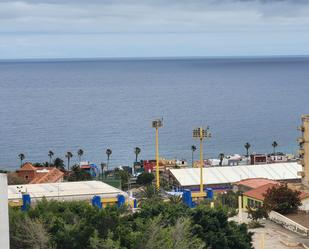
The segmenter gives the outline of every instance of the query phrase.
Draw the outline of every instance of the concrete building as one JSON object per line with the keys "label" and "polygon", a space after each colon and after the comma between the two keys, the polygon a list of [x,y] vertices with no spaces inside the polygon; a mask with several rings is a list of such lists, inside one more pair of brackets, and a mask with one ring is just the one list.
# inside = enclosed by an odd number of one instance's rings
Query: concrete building
{"label": "concrete building", "polygon": [[[250,178],[266,178],[272,180],[284,181],[289,182],[300,182],[301,177],[297,175],[297,172],[301,170],[301,166],[296,161],[291,163],[282,163],[270,164],[256,165],[234,166],[204,167],[203,172],[203,183],[205,187],[211,187],[220,189],[227,188],[232,188],[232,184],[239,181]],[[170,169],[169,180],[170,184],[176,187],[194,189],[199,187],[200,181],[200,170],[197,168],[186,168],[182,169]]]}
{"label": "concrete building", "polygon": [[299,155],[300,159],[299,163],[302,165],[302,169],[299,173],[299,174],[302,178],[302,183],[308,187],[309,187],[309,115],[303,115],[301,119],[302,119],[302,124],[299,128],[299,129],[302,133],[302,135],[298,140],[300,146]]}
{"label": "concrete building", "polygon": [[7,179],[6,174],[0,174],[0,248],[3,249],[9,249],[9,227],[8,208],[8,198],[7,183]]}

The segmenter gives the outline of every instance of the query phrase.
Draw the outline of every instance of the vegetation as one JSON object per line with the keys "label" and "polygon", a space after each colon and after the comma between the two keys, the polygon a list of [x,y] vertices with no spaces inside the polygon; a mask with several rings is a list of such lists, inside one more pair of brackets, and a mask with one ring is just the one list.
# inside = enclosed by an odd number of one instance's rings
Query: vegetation
{"label": "vegetation", "polygon": [[81,149],[79,149],[77,153],[77,154],[79,158],[79,162],[81,162],[82,157],[84,153],[85,152]]}
{"label": "vegetation", "polygon": [[275,141],[274,140],[272,144],[273,150],[273,154],[277,153],[276,152],[276,148],[278,145],[279,144]]}
{"label": "vegetation", "polygon": [[138,160],[138,156],[141,152],[141,149],[139,147],[135,147],[134,151],[135,155],[135,161],[137,164]]}
{"label": "vegetation", "polygon": [[25,155],[22,153],[21,152],[18,156],[18,157],[20,160],[21,165],[19,166],[22,167],[23,165],[23,160],[25,159]]}
{"label": "vegetation", "polygon": [[50,150],[48,153],[49,161],[50,166],[51,165],[52,159],[54,155],[54,152]]}
{"label": "vegetation", "polygon": [[248,159],[249,155],[249,150],[251,146],[251,145],[248,141],[247,144],[246,142],[244,146],[246,150],[246,156]]}
{"label": "vegetation", "polygon": [[259,207],[255,209],[253,209],[249,207],[248,208],[248,217],[254,221],[257,222],[259,219],[268,218],[268,214],[264,206],[260,207]]}
{"label": "vegetation", "polygon": [[74,165],[71,170],[71,172],[68,178],[66,179],[69,181],[83,181],[92,180],[92,178],[91,174],[81,169],[79,165]]}
{"label": "vegetation", "polygon": [[106,151],[107,159],[107,169],[108,171],[110,157],[112,154],[112,150],[111,149],[107,149]]}
{"label": "vegetation", "polygon": [[65,164],[64,166],[64,161],[60,158],[57,157],[53,162],[53,166],[61,170],[64,170]]}
{"label": "vegetation", "polygon": [[145,185],[143,186],[151,184],[155,177],[153,173],[144,172],[138,176],[137,179],[137,184],[141,185]]}
{"label": "vegetation", "polygon": [[100,210],[90,205],[86,202],[66,202],[48,201],[44,199],[25,213],[16,208],[10,208],[11,249],[21,248],[30,249],[38,248],[73,249],[99,249],[103,248],[116,249],[175,249],[247,249],[251,249],[252,234],[248,232],[246,225],[238,225],[233,222],[228,222],[226,213],[220,209],[211,209],[202,205],[193,209],[189,209],[180,202],[164,202],[156,195],[142,201],[140,212],[132,214],[125,208],[108,207]]}
{"label": "vegetation", "polygon": [[192,156],[192,168],[194,165],[193,166],[194,163],[194,153],[196,150],[197,149],[195,145],[193,145],[191,146]]}
{"label": "vegetation", "polygon": [[220,153],[219,156],[219,161],[220,159],[219,166],[222,166],[223,160],[225,156],[224,153]]}
{"label": "vegetation", "polygon": [[115,176],[119,178],[120,180],[121,178],[121,185],[122,189],[127,189],[128,187],[129,182],[130,178],[130,174],[125,170],[115,169],[114,172]]}
{"label": "vegetation", "polygon": [[297,211],[299,206],[301,206],[300,193],[299,191],[293,190],[289,188],[288,188],[287,184],[282,184],[278,186],[274,186],[268,189],[265,195],[264,204],[264,206],[265,210],[269,212],[269,211],[273,210],[282,214],[287,214],[292,213]]}
{"label": "vegetation", "polygon": [[72,152],[67,152],[65,156],[67,159],[67,170],[70,170],[70,160],[73,156]]}

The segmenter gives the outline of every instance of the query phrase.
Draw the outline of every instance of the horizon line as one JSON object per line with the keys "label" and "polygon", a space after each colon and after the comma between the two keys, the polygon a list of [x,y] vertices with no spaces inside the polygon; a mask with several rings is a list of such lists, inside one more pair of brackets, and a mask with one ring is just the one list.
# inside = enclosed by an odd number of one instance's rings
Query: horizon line
{"label": "horizon line", "polygon": [[44,58],[6,58],[0,59],[0,63],[7,62],[67,62],[90,61],[106,61],[137,60],[135,61],[142,60],[189,60],[187,59],[196,60],[200,60],[207,59],[211,60],[222,59],[228,60],[229,59],[233,60],[234,59],[305,59],[309,58],[309,54],[303,55],[286,55],[242,55],[236,56],[238,55],[232,56],[233,55],[223,56],[219,55],[215,56],[138,56],[134,57],[130,56],[126,56],[120,57],[121,56],[109,57],[66,57]]}

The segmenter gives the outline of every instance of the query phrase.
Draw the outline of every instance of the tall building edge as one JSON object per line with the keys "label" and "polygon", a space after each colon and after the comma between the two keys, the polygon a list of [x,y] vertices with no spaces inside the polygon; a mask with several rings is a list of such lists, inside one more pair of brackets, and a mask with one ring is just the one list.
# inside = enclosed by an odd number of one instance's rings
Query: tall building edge
{"label": "tall building edge", "polygon": [[300,147],[299,152],[299,162],[302,166],[302,171],[298,173],[302,178],[302,183],[307,186],[309,186],[309,114],[305,114],[307,115],[302,115],[301,119],[302,121],[302,125],[298,128],[302,135],[298,140],[299,146]]}
{"label": "tall building edge", "polygon": [[9,226],[8,207],[8,195],[7,178],[6,174],[1,174],[0,172],[0,245],[1,249],[9,249]]}

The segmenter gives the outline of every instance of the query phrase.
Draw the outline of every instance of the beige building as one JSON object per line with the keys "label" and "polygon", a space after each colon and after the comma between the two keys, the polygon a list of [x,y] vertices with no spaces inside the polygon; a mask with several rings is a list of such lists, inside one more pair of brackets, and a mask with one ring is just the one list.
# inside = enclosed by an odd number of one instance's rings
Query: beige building
{"label": "beige building", "polygon": [[8,197],[7,182],[7,178],[6,174],[0,174],[0,223],[0,248],[3,249],[9,249],[9,227],[8,208]]}
{"label": "beige building", "polygon": [[303,115],[301,119],[302,119],[302,124],[299,128],[299,129],[302,133],[302,135],[298,140],[300,147],[299,153],[300,159],[299,163],[302,165],[302,171],[299,172],[299,174],[302,178],[302,183],[308,187],[309,185],[309,115]]}

